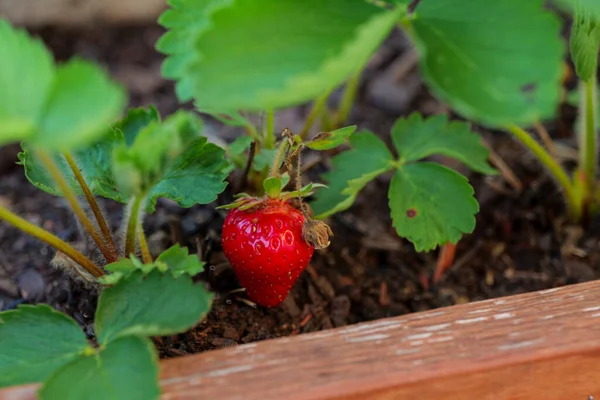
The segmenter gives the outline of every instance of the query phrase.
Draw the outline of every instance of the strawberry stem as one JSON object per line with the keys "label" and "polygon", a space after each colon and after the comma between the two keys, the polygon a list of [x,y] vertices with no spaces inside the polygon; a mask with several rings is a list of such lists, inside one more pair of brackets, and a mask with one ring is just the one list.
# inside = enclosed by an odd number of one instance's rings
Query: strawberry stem
{"label": "strawberry stem", "polygon": [[505,128],[510,132],[524,145],[530,150],[547,169],[559,185],[564,191],[568,210],[570,215],[574,220],[578,220],[581,216],[581,205],[578,199],[573,183],[561,165],[527,132],[519,126],[512,124]]}
{"label": "strawberry stem", "polygon": [[6,208],[0,205],[0,219],[5,221],[11,225],[32,236],[46,243],[67,256],[86,270],[96,278],[103,276],[104,272],[87,257],[67,243],[51,233],[29,222],[15,214]]}
{"label": "strawberry stem", "polygon": [[269,177],[279,177],[279,171],[281,167],[284,156],[289,146],[288,140],[285,138],[283,138],[279,146],[273,165],[270,172]]}
{"label": "strawberry stem", "polygon": [[139,227],[137,231],[138,240],[140,247],[141,252],[143,261],[145,264],[149,264],[153,263],[153,261],[149,248],[147,241],[146,236],[140,224],[139,223]]}
{"label": "strawberry stem", "polygon": [[303,140],[307,137],[309,132],[315,121],[325,110],[326,112],[327,100],[332,91],[329,90],[315,100],[313,107],[310,112],[306,118],[305,123],[299,135]]}
{"label": "strawberry stem", "polygon": [[275,141],[274,122],[275,116],[273,110],[268,110],[266,114],[265,136],[264,134],[265,140],[265,146],[267,149],[271,149],[275,147]]}
{"label": "strawberry stem", "polygon": [[73,173],[75,178],[82,189],[98,224],[105,240],[109,247],[111,252],[115,255],[117,254],[117,248],[104,216],[101,210],[83,176],[75,160],[70,153],[64,151],[63,155]]}
{"label": "strawberry stem", "polygon": [[347,120],[349,116],[357,94],[359,87],[362,69],[361,69],[353,75],[348,81],[341,101],[338,109],[333,118],[332,124],[333,128],[337,129]]}
{"label": "strawberry stem", "polygon": [[61,192],[71,207],[74,213],[85,229],[92,238],[108,263],[114,262],[118,260],[117,254],[108,247],[103,238],[92,223],[88,216],[81,206],[74,191],[70,187],[62,173],[51,156],[47,152],[38,149],[36,153],[38,157],[47,170],[50,175],[59,187]]}
{"label": "strawberry stem", "polygon": [[125,247],[125,251],[124,256],[129,257],[132,253],[135,254],[136,238],[138,229],[141,229],[139,221],[142,207],[144,200],[145,196],[134,196],[130,203],[130,210],[128,223],[127,227]]}

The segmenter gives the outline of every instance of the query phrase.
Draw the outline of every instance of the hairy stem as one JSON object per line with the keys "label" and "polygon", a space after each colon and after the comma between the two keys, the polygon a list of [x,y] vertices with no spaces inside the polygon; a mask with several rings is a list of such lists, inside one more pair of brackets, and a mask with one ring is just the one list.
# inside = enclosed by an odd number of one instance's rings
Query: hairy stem
{"label": "hairy stem", "polygon": [[307,136],[316,119],[321,115],[326,108],[328,98],[332,91],[328,91],[316,99],[311,110],[309,114],[305,119],[305,123],[299,135],[303,140],[306,139]]}
{"label": "hairy stem", "polygon": [[153,261],[149,248],[147,241],[146,236],[144,232],[143,227],[141,223],[139,223],[138,227],[137,234],[143,261],[146,264],[151,264]]}
{"label": "hairy stem", "polygon": [[582,131],[580,137],[580,169],[584,172],[587,185],[587,192],[591,193],[596,176],[597,153],[596,122],[596,78],[594,74],[588,81],[580,82],[584,89],[581,98],[580,110],[584,113],[584,119],[582,125]]}
{"label": "hairy stem", "polygon": [[62,173],[51,156],[46,152],[42,150],[37,150],[36,154],[50,175],[59,187],[62,194],[68,202],[77,218],[96,244],[99,249],[108,263],[116,262],[118,259],[116,252],[112,252],[110,248],[106,245],[103,238],[91,221],[86,213],[81,206],[76,195],[69,185]]}
{"label": "hairy stem", "polygon": [[515,137],[533,153],[548,170],[565,192],[566,201],[568,210],[572,218],[579,219],[581,212],[581,206],[578,201],[574,189],[573,183],[565,171],[549,153],[530,135],[523,129],[515,125],[509,125],[507,128]]}
{"label": "hairy stem", "polygon": [[348,81],[342,98],[337,112],[333,120],[333,128],[336,129],[346,122],[350,114],[353,105],[357,95],[360,82],[360,79],[362,70],[358,70]]}
{"label": "hairy stem", "polygon": [[30,235],[46,243],[64,254],[75,262],[80,265],[96,278],[103,276],[104,272],[87,257],[67,243],[44,229],[33,224],[16,215],[6,208],[0,205],[0,219],[5,221],[13,226]]}
{"label": "hairy stem", "polygon": [[268,110],[266,114],[266,122],[264,135],[265,139],[265,146],[267,149],[271,149],[275,147],[275,138],[274,125],[275,115],[273,110]]}
{"label": "hairy stem", "polygon": [[285,155],[289,145],[287,138],[283,138],[279,146],[273,165],[270,172],[269,177],[276,177],[279,175],[279,171],[281,167],[284,156]]}
{"label": "hairy stem", "polygon": [[130,209],[128,222],[127,226],[125,246],[125,251],[124,256],[129,257],[132,253],[135,254],[135,248],[136,242],[137,232],[139,228],[139,219],[141,212],[142,205],[144,201],[145,196],[135,196],[131,201],[130,205]]}
{"label": "hairy stem", "polygon": [[76,162],[70,153],[64,151],[63,155],[70,167],[77,181],[82,189],[103,235],[105,241],[114,255],[117,255],[117,249],[116,245],[105,218],[97,202],[79,169]]}

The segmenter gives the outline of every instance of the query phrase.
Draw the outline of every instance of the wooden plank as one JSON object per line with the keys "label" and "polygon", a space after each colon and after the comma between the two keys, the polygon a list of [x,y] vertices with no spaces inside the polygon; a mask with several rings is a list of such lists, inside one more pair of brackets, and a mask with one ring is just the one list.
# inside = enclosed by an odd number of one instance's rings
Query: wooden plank
{"label": "wooden plank", "polygon": [[120,24],[143,23],[155,23],[157,18],[166,6],[166,2],[162,0],[129,0],[125,1],[117,0],[6,0],[0,0],[0,16],[7,19],[14,24],[32,27],[38,27],[50,25],[82,27],[92,24],[104,24],[109,23]]}
{"label": "wooden plank", "polygon": [[[388,400],[392,399],[497,400],[513,399],[576,400],[600,399],[600,281],[451,307],[355,325],[348,327],[250,344],[161,362],[161,382],[164,392],[163,399],[236,399],[253,400],[288,399],[292,400],[365,399]],[[29,400],[33,398],[35,385],[0,392],[0,399]]]}

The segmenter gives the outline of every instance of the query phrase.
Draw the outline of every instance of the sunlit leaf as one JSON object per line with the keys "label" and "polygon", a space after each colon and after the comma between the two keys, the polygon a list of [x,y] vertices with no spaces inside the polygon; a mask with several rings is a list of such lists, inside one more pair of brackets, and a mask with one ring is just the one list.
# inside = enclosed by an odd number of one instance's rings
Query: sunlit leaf
{"label": "sunlit leaf", "polygon": [[413,35],[421,57],[421,69],[425,80],[431,87],[436,95],[466,117],[488,125],[501,126],[508,124],[526,125],[555,115],[559,99],[565,47],[562,43],[559,18],[543,8],[543,0],[498,0],[492,1],[470,0],[437,0],[433,1],[421,1],[416,8],[412,25]]}

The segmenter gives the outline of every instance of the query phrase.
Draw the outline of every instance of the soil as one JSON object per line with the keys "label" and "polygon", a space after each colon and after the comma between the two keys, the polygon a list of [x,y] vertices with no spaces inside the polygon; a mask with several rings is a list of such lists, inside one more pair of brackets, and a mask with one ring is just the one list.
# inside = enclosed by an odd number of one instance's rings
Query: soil
{"label": "soil", "polygon": [[[187,333],[156,339],[161,357],[170,357],[277,337],[298,334],[461,303],[549,288],[595,279],[600,275],[600,219],[593,220],[585,228],[569,225],[565,217],[562,196],[554,183],[531,156],[508,135],[477,128],[502,160],[513,170],[524,188],[520,192],[511,187],[504,175],[485,177],[471,173],[449,160],[437,159],[468,174],[481,207],[475,232],[466,236],[457,246],[456,259],[450,271],[435,285],[431,281],[437,253],[416,253],[409,242],[398,237],[392,228],[386,194],[390,176],[384,176],[366,187],[352,208],[329,219],[335,235],[330,248],[318,251],[282,306],[274,309],[254,308],[236,290],[239,286],[220,248],[220,228],[225,214],[212,205],[181,209],[166,201],[160,202],[156,213],[147,218],[146,225],[153,251],[157,253],[176,242],[183,243],[201,254],[209,264],[201,278],[217,293],[214,305],[206,320]],[[173,84],[160,78],[161,56],[152,49],[162,31],[155,26],[113,28],[89,27],[85,31],[45,29],[36,32],[54,51],[57,58],[63,60],[75,54],[101,63],[131,91],[131,105],[155,104],[164,116],[181,107],[175,98]],[[0,224],[0,310],[11,309],[22,303],[44,302],[70,314],[93,336],[93,316],[97,296],[65,273],[50,266],[53,250],[5,224]],[[350,122],[377,132],[387,141],[389,129],[397,117],[416,111],[427,115],[449,111],[426,91],[414,66],[414,56],[402,34],[395,32],[369,63]],[[83,245],[77,226],[64,201],[41,192],[28,183],[21,168],[12,163],[16,148],[0,150],[0,201],[27,219],[56,233],[63,239]],[[560,153],[569,157],[574,109],[564,105],[557,120],[545,126],[559,144]],[[277,114],[278,125],[299,128],[308,107],[300,107]],[[212,121],[207,128],[214,140],[232,141],[241,132],[229,127],[223,127]],[[330,155],[319,157],[314,154],[308,157],[312,166],[307,175],[314,180],[327,169]],[[121,216],[121,206],[105,200],[103,204],[116,230]]]}

